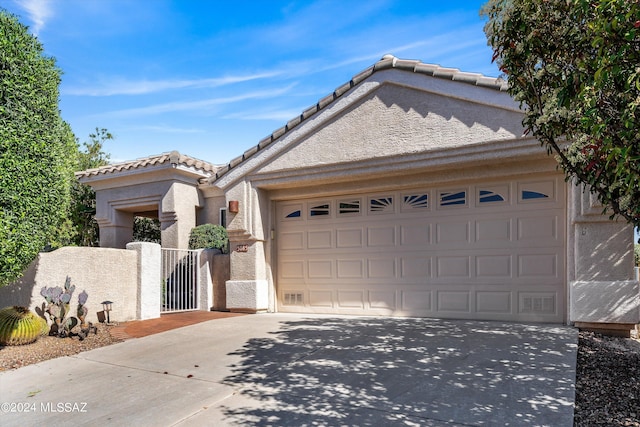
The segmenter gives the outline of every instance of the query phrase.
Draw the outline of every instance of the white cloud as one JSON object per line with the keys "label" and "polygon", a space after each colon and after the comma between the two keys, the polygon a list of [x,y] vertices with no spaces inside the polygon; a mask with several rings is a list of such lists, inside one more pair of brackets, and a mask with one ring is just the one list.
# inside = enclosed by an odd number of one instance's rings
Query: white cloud
{"label": "white cloud", "polygon": [[34,23],[31,29],[34,35],[38,35],[41,29],[45,26],[47,18],[53,15],[51,0],[15,0],[15,3],[21,8],[27,12],[29,19]]}
{"label": "white cloud", "polygon": [[300,110],[274,110],[270,111],[264,111],[254,112],[248,111],[240,113],[236,113],[228,114],[222,117],[224,119],[253,120],[270,120],[282,122],[286,122],[300,115],[302,111]]}
{"label": "white cloud", "polygon": [[158,104],[144,107],[119,110],[98,114],[96,116],[107,117],[122,117],[152,115],[173,112],[195,110],[202,110],[219,105],[234,103],[248,100],[275,97],[283,95],[291,90],[296,84],[292,84],[286,87],[262,91],[249,92],[244,94],[230,97],[214,98],[194,101],[174,102]]}
{"label": "white cloud", "polygon": [[230,76],[225,76],[216,78],[185,80],[140,80],[136,81],[116,78],[110,81],[88,87],[75,87],[63,89],[64,95],[89,96],[137,95],[147,94],[176,89],[195,88],[209,88],[273,77],[282,73],[279,71],[268,72],[244,75]]}
{"label": "white cloud", "polygon": [[196,133],[204,133],[205,131],[204,129],[188,128],[183,128],[175,127],[160,125],[149,125],[145,126],[141,126],[129,128],[127,129],[134,130],[139,130],[152,132],[169,133],[178,133],[182,134],[187,133],[191,134]]}

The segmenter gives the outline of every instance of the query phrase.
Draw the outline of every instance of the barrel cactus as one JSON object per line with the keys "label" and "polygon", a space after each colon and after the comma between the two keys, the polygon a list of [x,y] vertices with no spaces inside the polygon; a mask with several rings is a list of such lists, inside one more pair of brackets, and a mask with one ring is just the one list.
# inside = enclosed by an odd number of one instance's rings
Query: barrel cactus
{"label": "barrel cactus", "polygon": [[0,344],[5,345],[20,345],[32,343],[37,340],[39,336],[45,334],[48,328],[46,321],[40,317],[31,312],[28,308],[19,306],[10,306],[0,310]]}

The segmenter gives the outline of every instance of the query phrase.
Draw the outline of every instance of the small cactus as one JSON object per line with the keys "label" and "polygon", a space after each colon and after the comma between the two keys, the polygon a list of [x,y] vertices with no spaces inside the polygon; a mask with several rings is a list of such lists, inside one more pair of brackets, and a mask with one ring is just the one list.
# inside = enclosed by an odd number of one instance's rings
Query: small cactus
{"label": "small cactus", "polygon": [[37,340],[39,336],[45,334],[48,328],[46,321],[33,313],[27,307],[15,306],[10,306],[0,310],[0,344],[5,345],[20,345],[32,343]]}

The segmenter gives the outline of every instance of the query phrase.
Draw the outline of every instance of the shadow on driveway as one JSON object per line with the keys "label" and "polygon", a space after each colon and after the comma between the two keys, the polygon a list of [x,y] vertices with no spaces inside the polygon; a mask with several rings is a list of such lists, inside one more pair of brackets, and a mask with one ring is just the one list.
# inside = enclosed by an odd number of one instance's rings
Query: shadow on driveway
{"label": "shadow on driveway", "polygon": [[333,318],[329,317],[287,321],[270,338],[250,339],[243,348],[231,354],[240,360],[222,382],[240,391],[222,403],[219,409],[222,420],[228,425],[376,425],[539,425],[572,426],[577,343],[577,332],[570,327],[471,321],[455,321],[407,318]]}

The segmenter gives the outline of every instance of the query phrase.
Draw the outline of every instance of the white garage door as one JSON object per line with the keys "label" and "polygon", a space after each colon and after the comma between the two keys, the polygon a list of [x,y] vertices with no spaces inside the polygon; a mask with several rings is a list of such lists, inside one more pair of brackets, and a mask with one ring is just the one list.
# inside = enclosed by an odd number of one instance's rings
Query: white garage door
{"label": "white garage door", "polygon": [[555,176],[529,180],[516,180],[442,188],[430,188],[370,194],[345,195],[340,197],[279,202],[277,206],[277,285],[279,311],[508,320],[560,322],[564,321],[565,185],[561,177]]}

